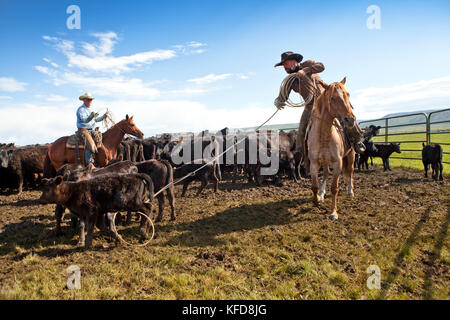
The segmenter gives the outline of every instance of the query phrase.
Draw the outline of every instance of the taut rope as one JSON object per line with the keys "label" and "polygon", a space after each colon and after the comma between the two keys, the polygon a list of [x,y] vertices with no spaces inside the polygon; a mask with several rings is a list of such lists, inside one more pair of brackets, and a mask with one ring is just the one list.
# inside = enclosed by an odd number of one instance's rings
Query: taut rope
{"label": "taut rope", "polygon": [[[312,81],[308,76],[304,76],[302,79],[304,83],[308,89],[309,94],[306,100],[298,104],[296,104],[289,100],[289,95],[295,82],[299,78],[297,78],[296,74],[289,74],[283,81],[280,87],[280,92],[279,96],[275,101],[275,105],[277,109],[270,117],[254,130],[257,131],[273,118],[277,113],[279,111],[286,105],[290,107],[303,107],[312,101],[315,95],[316,90]],[[170,183],[165,186],[155,193],[153,197],[155,198],[161,193],[170,187],[181,182],[189,177],[194,175],[208,165],[214,162],[224,154],[246,139],[248,137],[244,137],[218,155],[217,155],[211,160],[207,162],[199,168],[191,172],[185,176],[176,181]],[[117,214],[117,212],[114,216],[112,223],[117,236],[118,235],[116,228],[114,219]],[[122,239],[119,234],[119,240],[124,243],[127,243]],[[148,244],[151,239],[144,244],[139,246],[144,246]]]}

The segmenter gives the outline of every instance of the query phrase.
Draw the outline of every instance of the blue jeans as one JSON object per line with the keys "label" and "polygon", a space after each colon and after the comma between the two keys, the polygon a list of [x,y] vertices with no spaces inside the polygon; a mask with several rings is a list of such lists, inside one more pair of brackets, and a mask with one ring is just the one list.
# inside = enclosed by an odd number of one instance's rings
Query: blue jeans
{"label": "blue jeans", "polygon": [[90,163],[94,164],[93,154],[87,147],[85,150],[85,162],[87,166]]}

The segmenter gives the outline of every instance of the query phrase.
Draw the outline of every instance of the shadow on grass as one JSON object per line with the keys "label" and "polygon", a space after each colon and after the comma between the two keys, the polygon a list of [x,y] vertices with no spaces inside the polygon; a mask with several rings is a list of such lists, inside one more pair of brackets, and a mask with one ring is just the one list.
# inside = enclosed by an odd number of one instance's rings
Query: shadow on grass
{"label": "shadow on grass", "polygon": [[430,214],[434,208],[434,206],[431,206],[426,209],[421,218],[417,223],[396,257],[394,261],[394,266],[387,277],[386,281],[382,283],[382,287],[377,299],[386,299],[388,293],[393,283],[396,279],[401,271],[401,267],[405,259],[409,254],[412,247],[416,241],[417,237],[421,230],[424,224],[429,220]]}
{"label": "shadow on grass", "polygon": [[[54,246],[56,244],[72,244],[76,243],[72,239],[74,230],[69,227],[63,227],[63,231],[64,235],[60,236],[56,235],[54,228],[53,216],[38,215],[36,216],[30,216],[22,217],[20,222],[10,223],[5,226],[0,234],[0,255],[6,255],[12,252],[16,252],[16,247],[27,250],[44,247]],[[46,220],[45,222],[40,220]],[[50,222],[47,220],[53,220]]]}
{"label": "shadow on grass", "polygon": [[167,225],[158,227],[160,233],[167,233],[175,230],[183,233],[168,240],[164,245],[197,246],[205,246],[221,244],[223,241],[217,238],[218,236],[236,232],[246,231],[271,226],[276,226],[285,225],[298,220],[298,216],[294,216],[287,210],[299,206],[299,201],[295,200],[282,200],[284,201],[246,205],[228,209],[220,212],[212,216],[189,222],[173,225]]}
{"label": "shadow on grass", "polygon": [[32,200],[28,199],[22,199],[24,200],[19,200],[15,202],[9,203],[1,203],[0,206],[1,207],[7,206],[20,207],[39,206],[39,200],[37,199]]}
{"label": "shadow on grass", "polygon": [[433,281],[432,277],[436,266],[436,261],[440,258],[443,245],[448,234],[448,229],[450,222],[450,202],[447,202],[447,214],[444,222],[439,232],[437,241],[436,242],[432,253],[430,256],[429,261],[426,262],[427,267],[425,271],[425,280],[423,294],[423,298],[428,300],[433,299]]}

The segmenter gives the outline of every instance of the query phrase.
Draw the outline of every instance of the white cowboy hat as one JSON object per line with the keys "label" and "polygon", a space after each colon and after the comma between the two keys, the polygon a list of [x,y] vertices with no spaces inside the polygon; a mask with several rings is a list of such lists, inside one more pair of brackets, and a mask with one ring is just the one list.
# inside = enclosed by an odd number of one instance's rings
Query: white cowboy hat
{"label": "white cowboy hat", "polygon": [[91,93],[86,93],[78,98],[80,99],[78,100],[80,100],[84,101],[82,100],[87,99],[91,100],[96,99],[89,94]]}

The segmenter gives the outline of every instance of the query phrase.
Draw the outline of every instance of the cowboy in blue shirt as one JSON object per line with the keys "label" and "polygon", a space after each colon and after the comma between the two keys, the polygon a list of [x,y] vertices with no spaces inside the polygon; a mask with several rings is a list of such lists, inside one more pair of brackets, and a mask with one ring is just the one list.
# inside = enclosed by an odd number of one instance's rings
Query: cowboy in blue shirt
{"label": "cowboy in blue shirt", "polygon": [[92,135],[94,131],[95,123],[103,120],[109,115],[105,114],[99,117],[98,114],[89,110],[90,107],[94,98],[88,93],[86,93],[78,98],[84,102],[77,110],[77,127],[80,134],[85,137],[86,141],[85,159],[86,165],[90,165],[93,166],[94,159],[93,155],[97,153],[97,149],[94,141]]}

